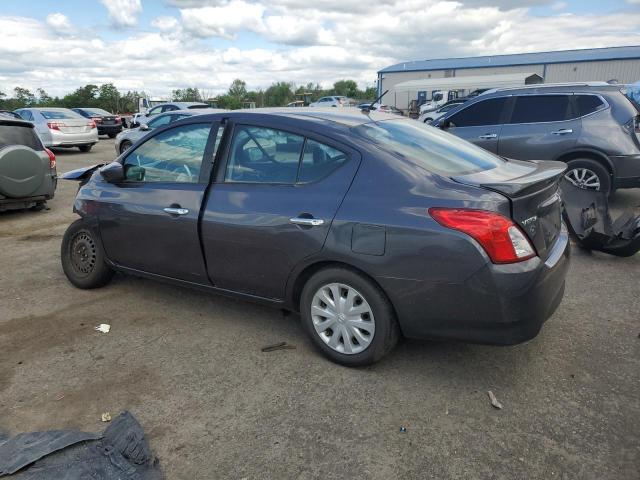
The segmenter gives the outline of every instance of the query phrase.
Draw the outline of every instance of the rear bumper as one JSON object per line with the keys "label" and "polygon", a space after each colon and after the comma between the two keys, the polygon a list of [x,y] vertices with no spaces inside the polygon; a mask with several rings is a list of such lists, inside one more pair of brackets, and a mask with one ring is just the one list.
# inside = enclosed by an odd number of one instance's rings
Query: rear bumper
{"label": "rear bumper", "polygon": [[509,345],[521,343],[536,336],[544,323],[558,307],[564,294],[565,280],[569,265],[570,249],[567,230],[564,228],[545,262],[537,257],[520,263],[504,265],[488,264],[462,283],[434,284],[412,280],[378,279],[383,287],[388,292],[395,307],[403,334],[410,338],[442,338],[488,344]]}
{"label": "rear bumper", "polygon": [[611,156],[610,159],[614,166],[615,167],[616,177],[614,181],[616,188],[629,188],[640,187],[640,155],[626,155],[624,156]]}
{"label": "rear bumper", "polygon": [[99,135],[114,134],[120,133],[123,129],[122,124],[117,124],[115,125],[99,125],[97,126],[98,132]]}
{"label": "rear bumper", "polygon": [[50,144],[45,146],[51,146],[55,147],[60,146],[69,146],[92,145],[98,142],[98,133],[97,129],[92,129],[91,132],[77,133],[63,133],[58,131],[50,130],[51,134],[51,139]]}

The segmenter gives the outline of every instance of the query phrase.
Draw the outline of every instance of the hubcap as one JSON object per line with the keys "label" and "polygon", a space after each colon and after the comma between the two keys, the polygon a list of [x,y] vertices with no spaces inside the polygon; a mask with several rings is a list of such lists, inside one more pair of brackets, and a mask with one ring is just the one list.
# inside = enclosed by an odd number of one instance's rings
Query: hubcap
{"label": "hubcap", "polygon": [[347,285],[339,283],[331,283],[320,288],[313,297],[311,307],[312,320],[315,330],[321,339],[332,349],[342,354],[357,354],[368,348],[374,338],[375,330],[375,323],[372,309],[366,300],[358,291]]}
{"label": "hubcap", "polygon": [[71,244],[71,261],[73,266],[77,273],[84,275],[90,274],[94,269],[96,262],[96,249],[95,244],[91,236],[85,232],[79,232],[74,238]]}
{"label": "hubcap", "polygon": [[575,186],[582,189],[587,189],[599,191],[600,189],[600,180],[597,174],[591,170],[586,168],[575,168],[568,171],[565,175],[565,179],[567,180]]}

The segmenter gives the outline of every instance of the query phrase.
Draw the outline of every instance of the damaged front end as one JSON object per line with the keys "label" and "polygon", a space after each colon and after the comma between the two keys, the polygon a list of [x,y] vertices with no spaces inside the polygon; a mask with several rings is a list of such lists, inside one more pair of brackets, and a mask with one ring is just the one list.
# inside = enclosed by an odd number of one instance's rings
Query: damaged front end
{"label": "damaged front end", "polygon": [[582,248],[600,251],[613,255],[623,257],[629,257],[640,251],[640,208],[628,209],[624,212],[614,221],[610,214],[607,196],[602,192],[579,188],[564,180],[560,184],[564,206],[563,216],[570,232]]}

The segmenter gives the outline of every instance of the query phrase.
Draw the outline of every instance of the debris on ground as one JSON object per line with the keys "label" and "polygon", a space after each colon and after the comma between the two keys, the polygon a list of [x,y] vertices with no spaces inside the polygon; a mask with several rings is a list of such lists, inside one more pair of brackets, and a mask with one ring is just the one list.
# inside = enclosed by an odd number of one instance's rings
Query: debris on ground
{"label": "debris on ground", "polygon": [[152,455],[148,442],[140,425],[131,413],[124,411],[103,432],[98,434],[69,430],[58,430],[39,432],[23,433],[9,439],[0,438],[0,478],[4,475],[12,475],[11,480],[70,480],[84,478],[107,480],[163,480],[163,476],[157,458]]}
{"label": "debris on ground", "polygon": [[640,251],[640,211],[636,209],[628,209],[624,212],[614,221],[609,212],[608,200],[605,193],[593,190],[588,190],[579,188],[566,181],[561,181],[562,198],[564,203],[563,216],[571,234],[575,237],[581,247],[590,250],[595,250],[621,257],[629,257]]}
{"label": "debris on ground", "polygon": [[290,345],[285,342],[280,342],[275,344],[269,345],[262,347],[261,351],[264,352],[270,352],[278,350],[291,349],[296,349],[295,345]]}
{"label": "debris on ground", "polygon": [[104,412],[106,413],[102,413],[101,417],[101,421],[104,422],[109,422],[112,420],[111,416],[109,412]]}
{"label": "debris on ground", "polygon": [[494,393],[490,390],[487,392],[491,402],[491,404],[494,408],[498,409],[502,409],[503,407],[503,405],[497,399]]}
{"label": "debris on ground", "polygon": [[110,329],[110,325],[108,324],[101,324],[93,328],[95,330],[102,333],[109,333]]}
{"label": "debris on ground", "polygon": [[59,401],[63,399],[66,396],[63,394],[59,394],[55,399],[55,401]]}
{"label": "debris on ground", "polygon": [[406,427],[402,426],[400,428],[400,432],[402,433],[406,433]]}

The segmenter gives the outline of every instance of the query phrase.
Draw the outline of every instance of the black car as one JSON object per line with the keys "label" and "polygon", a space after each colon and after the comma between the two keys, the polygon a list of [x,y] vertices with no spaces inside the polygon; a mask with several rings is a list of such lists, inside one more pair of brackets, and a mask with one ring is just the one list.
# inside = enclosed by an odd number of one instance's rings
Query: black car
{"label": "black car", "polygon": [[115,138],[116,135],[122,131],[123,127],[122,119],[120,116],[112,114],[105,110],[98,108],[72,108],[72,110],[86,118],[93,119],[96,123],[99,135],[107,135],[111,138]]}
{"label": "black car", "polygon": [[62,266],[71,283],[83,289],[103,286],[119,271],[252,300],[301,313],[303,325],[318,348],[331,359],[346,365],[362,365],[378,360],[393,347],[400,335],[416,338],[439,337],[511,345],[534,337],[561,301],[569,259],[568,234],[562,222],[558,183],[566,167],[558,162],[507,161],[444,132],[409,119],[377,112],[366,114],[354,109],[286,109],[227,112],[189,117],[150,132],[108,166],[83,168],[64,176],[82,181],[73,208],[82,217],[69,227],[62,241]]}

